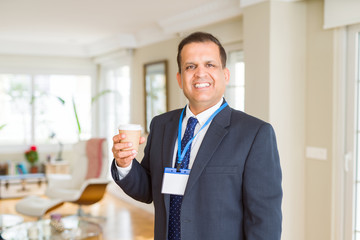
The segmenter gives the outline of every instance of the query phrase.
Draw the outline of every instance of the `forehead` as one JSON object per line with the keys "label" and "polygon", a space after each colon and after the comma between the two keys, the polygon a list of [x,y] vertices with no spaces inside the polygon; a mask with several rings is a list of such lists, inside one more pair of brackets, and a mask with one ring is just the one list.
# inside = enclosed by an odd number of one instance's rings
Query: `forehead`
{"label": "forehead", "polygon": [[214,60],[220,60],[220,51],[218,46],[214,43],[210,41],[208,42],[193,42],[185,45],[182,50],[181,53],[181,57],[182,61],[185,61],[192,58],[207,57],[205,56],[210,57]]}

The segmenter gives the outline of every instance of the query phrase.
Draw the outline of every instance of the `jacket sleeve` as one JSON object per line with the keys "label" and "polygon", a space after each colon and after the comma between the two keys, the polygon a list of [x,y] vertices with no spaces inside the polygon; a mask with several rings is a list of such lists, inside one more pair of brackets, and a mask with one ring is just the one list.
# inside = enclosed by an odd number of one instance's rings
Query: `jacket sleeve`
{"label": "jacket sleeve", "polygon": [[243,183],[244,224],[244,230],[247,240],[278,240],[281,238],[282,224],[282,213],[281,209],[282,197],[282,185],[281,187],[282,177],[280,163],[275,134],[271,125],[265,122],[259,129],[254,140],[245,164]]}

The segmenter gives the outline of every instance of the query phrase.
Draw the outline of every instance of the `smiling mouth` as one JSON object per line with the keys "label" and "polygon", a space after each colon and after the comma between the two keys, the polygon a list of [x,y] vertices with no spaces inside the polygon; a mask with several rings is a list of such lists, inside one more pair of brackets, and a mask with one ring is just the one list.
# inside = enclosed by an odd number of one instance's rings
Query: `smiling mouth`
{"label": "smiling mouth", "polygon": [[196,89],[198,89],[205,88],[210,86],[210,83],[198,83],[194,85]]}

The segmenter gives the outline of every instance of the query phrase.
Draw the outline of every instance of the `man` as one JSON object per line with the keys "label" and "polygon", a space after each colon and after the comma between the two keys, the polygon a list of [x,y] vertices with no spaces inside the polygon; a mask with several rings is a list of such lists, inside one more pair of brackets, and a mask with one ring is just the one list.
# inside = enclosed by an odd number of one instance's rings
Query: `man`
{"label": "man", "polygon": [[[217,239],[221,240],[242,239],[253,240],[257,239],[280,240],[282,219],[281,206],[282,197],[281,170],[274,131],[271,125],[227,106],[223,96],[230,77],[229,71],[226,67],[226,53],[218,40],[208,33],[196,32],[183,39],[178,48],[178,65],[177,82],[190,103],[183,109],[175,110],[155,117],[152,121],[143,159],[140,164],[135,159],[136,151],[120,151],[130,145],[126,143],[119,143],[125,136],[114,135],[112,174],[115,181],[127,194],[137,200],[147,203],[155,202],[155,239],[164,239],[202,240]],[[141,137],[140,143],[146,141]],[[180,186],[186,186],[184,191]]]}

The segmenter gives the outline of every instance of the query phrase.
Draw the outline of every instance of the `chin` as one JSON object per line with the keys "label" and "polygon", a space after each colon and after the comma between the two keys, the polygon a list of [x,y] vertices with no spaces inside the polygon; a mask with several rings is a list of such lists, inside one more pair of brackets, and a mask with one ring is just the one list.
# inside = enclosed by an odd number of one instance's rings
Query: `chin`
{"label": "chin", "polygon": [[196,103],[198,106],[202,106],[208,108],[216,104],[217,102],[218,101],[203,100],[198,100],[200,101],[196,101]]}

